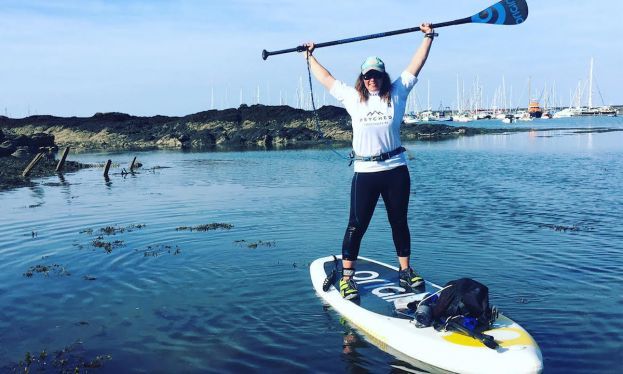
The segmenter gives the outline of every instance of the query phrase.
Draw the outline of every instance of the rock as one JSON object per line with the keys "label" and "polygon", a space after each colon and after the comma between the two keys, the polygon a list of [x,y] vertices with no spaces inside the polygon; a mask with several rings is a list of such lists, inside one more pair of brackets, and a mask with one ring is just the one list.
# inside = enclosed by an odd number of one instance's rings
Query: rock
{"label": "rock", "polygon": [[13,153],[15,152],[16,148],[10,141],[6,141],[1,144],[0,145],[0,157],[4,157],[9,156]]}
{"label": "rock", "polygon": [[246,143],[247,139],[238,133],[237,132],[234,136],[229,139],[229,143],[233,145],[243,145]]}
{"label": "rock", "polygon": [[187,134],[183,134],[179,136],[178,135],[178,139],[181,143],[181,148],[183,149],[187,149],[192,148],[192,146],[191,137]]}
{"label": "rock", "polygon": [[273,138],[270,134],[267,134],[262,137],[263,138],[258,139],[257,144],[261,146],[267,147],[271,147],[272,146]]}
{"label": "rock", "polygon": [[212,147],[216,145],[216,141],[215,137],[212,133],[207,131],[198,132],[196,137],[191,140],[190,144],[192,148],[201,149],[208,148]]}
{"label": "rock", "polygon": [[54,141],[54,135],[45,133],[35,133],[30,137],[28,145],[32,153],[38,151],[43,148],[54,150],[58,149]]}
{"label": "rock", "polygon": [[129,120],[133,118],[131,115],[123,113],[115,112],[104,113],[98,112],[92,117],[92,119],[98,122],[120,122]]}
{"label": "rock", "polygon": [[156,146],[163,148],[181,148],[183,147],[183,143],[179,140],[177,136],[167,135],[165,135],[156,142]]}
{"label": "rock", "polygon": [[227,133],[223,132],[218,138],[216,141],[217,146],[218,145],[221,145],[229,143],[230,139]]}
{"label": "rock", "polygon": [[16,158],[23,159],[29,158],[31,156],[30,147],[20,146],[15,149],[15,151],[10,155]]}
{"label": "rock", "polygon": [[19,135],[12,140],[12,144],[17,147],[24,146],[28,147],[30,141],[27,135]]}
{"label": "rock", "polygon": [[5,140],[5,136],[1,128],[0,131],[0,142],[3,142]]}
{"label": "rock", "polygon": [[24,147],[28,148],[28,151],[32,153],[41,151],[42,149],[46,151],[58,149],[54,141],[54,135],[45,133],[36,133],[30,136],[23,135],[19,135],[10,141],[14,147]]}

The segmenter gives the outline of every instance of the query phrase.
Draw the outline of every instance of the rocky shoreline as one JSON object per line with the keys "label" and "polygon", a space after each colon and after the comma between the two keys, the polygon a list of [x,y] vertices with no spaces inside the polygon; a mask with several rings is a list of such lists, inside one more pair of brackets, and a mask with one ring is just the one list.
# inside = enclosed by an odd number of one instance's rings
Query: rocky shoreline
{"label": "rocky shoreline", "polygon": [[[46,177],[55,174],[55,169],[57,165],[57,161],[52,154],[47,154],[42,158],[32,170],[28,177],[22,177],[22,173],[32,159],[26,158],[4,157],[0,158],[0,191],[20,187],[34,186],[36,184],[31,180],[34,178]],[[64,172],[73,172],[85,168],[92,166],[74,161],[66,161],[64,167]]]}
{"label": "rocky shoreline", "polygon": [[[0,115],[0,126],[8,136],[30,135],[40,133],[52,134],[58,147],[70,146],[77,151],[106,150],[171,149],[206,149],[217,147],[273,146],[317,143],[320,139],[313,112],[287,106],[241,105],[238,109],[214,110],[201,112],[181,117],[158,116],[142,117],[119,113],[98,113],[91,117],[59,117],[43,115],[32,116],[21,119],[11,119]],[[319,126],[325,138],[347,142],[351,140],[350,118],[343,108],[332,106],[324,106],[317,111]],[[484,133],[482,129],[436,125],[420,125],[414,126],[404,125],[403,130],[403,138],[407,140],[477,134]]]}
{"label": "rocky shoreline", "polygon": [[[0,189],[29,185],[31,180],[21,177],[21,172],[36,152],[44,151],[48,156],[32,171],[33,178],[54,173],[55,152],[60,148],[70,146],[73,153],[98,150],[121,151],[161,149],[208,150],[239,148],[265,148],[316,145],[329,139],[341,143],[349,143],[351,138],[350,118],[344,108],[325,106],[317,110],[317,123],[314,112],[297,109],[287,106],[241,105],[238,109],[211,110],[180,117],[159,116],[143,117],[120,113],[98,113],[91,117],[58,117],[47,115],[39,115],[16,119],[0,116]],[[430,124],[426,125],[403,125],[402,136],[404,140],[437,139],[501,131]],[[88,166],[77,163],[67,163],[66,171]],[[318,126],[323,134],[317,131]]]}

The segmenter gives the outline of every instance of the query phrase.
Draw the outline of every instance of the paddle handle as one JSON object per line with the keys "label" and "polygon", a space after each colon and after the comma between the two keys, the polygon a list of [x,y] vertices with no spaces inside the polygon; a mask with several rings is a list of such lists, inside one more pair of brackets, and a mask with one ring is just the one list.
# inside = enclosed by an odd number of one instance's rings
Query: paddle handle
{"label": "paddle handle", "polygon": [[[356,42],[366,40],[379,38],[420,31],[420,26],[414,27],[379,33],[332,41],[319,43],[315,44],[315,48],[319,48],[331,46]],[[302,52],[306,50],[306,46],[297,46],[297,47],[274,51],[262,50],[262,57],[265,61],[269,56],[294,52]],[[473,22],[470,17],[460,19],[431,25],[432,28],[437,28]]]}

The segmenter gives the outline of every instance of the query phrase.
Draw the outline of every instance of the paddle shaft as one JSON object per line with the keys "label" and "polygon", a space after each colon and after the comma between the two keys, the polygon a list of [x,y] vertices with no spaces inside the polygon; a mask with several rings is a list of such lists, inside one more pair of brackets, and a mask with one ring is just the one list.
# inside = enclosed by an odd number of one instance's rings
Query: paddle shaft
{"label": "paddle shaft", "polygon": [[[315,44],[315,48],[319,48],[331,46],[356,42],[366,40],[379,38],[420,31],[420,27],[411,27],[413,28],[408,28],[385,32],[338,40],[320,43]],[[263,50],[262,57],[265,61],[268,57],[268,56],[295,52],[301,52],[305,51],[305,46],[297,46],[297,47],[274,51],[270,51]],[[431,25],[432,28],[437,28],[460,24],[471,23],[472,19],[468,17],[460,19]]]}

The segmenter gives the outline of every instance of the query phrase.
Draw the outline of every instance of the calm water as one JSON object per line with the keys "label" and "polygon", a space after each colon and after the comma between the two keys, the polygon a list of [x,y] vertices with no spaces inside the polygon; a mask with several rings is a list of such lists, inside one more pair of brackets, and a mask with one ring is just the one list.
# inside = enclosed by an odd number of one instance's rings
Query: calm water
{"label": "calm water", "polygon": [[[139,174],[125,177],[119,174],[135,154],[86,154],[73,157],[84,162],[103,162],[109,158],[121,165],[106,183],[97,168],[38,181],[38,186],[0,193],[0,367],[5,371],[24,358],[26,353],[55,352],[71,347],[63,357],[71,361],[104,359],[103,372],[399,372],[394,366],[408,366],[364,340],[314,296],[307,265],[316,258],[338,252],[348,215],[349,187],[352,170],[330,150],[310,150],[202,153],[150,152],[137,154],[144,165]],[[415,266],[436,284],[468,275],[490,286],[492,302],[528,329],[541,346],[547,373],[616,373],[623,367],[623,132],[577,132],[571,129],[469,137],[446,141],[408,143],[417,160],[411,162],[412,190],[410,217]],[[394,264],[393,244],[381,202],[362,246],[361,254]],[[549,121],[546,127],[623,127],[621,118]],[[223,222],[234,227],[205,231],[176,230],[176,228]],[[115,234],[99,231],[108,226],[117,229]],[[37,264],[49,267],[47,272],[37,272]]]}

